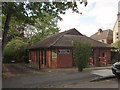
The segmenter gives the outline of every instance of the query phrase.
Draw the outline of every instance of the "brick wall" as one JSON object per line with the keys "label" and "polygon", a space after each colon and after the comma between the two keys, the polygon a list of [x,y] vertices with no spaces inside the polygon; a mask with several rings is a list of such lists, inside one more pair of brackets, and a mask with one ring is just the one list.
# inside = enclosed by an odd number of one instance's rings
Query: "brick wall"
{"label": "brick wall", "polygon": [[[65,49],[56,49],[57,53],[57,58],[52,58],[51,55],[51,50],[46,50],[46,66],[45,63],[43,61],[43,54],[42,50],[36,52],[36,50],[31,50],[29,53],[29,58],[31,61],[32,59],[31,64],[37,64],[35,65],[39,66],[39,59],[40,61],[40,67],[42,68],[46,68],[44,67],[49,68],[69,68],[73,67],[73,61],[72,50],[70,49],[66,49],[70,51],[67,53],[61,53],[58,51],[63,50],[67,50]],[[102,49],[94,48],[93,51],[93,56],[90,58],[93,58],[93,65],[96,66],[98,65],[98,62],[100,66],[104,66],[108,64],[108,63],[111,58],[111,54],[110,50],[106,49]],[[38,55],[39,54],[38,58],[36,55]],[[106,61],[105,63],[103,62]],[[104,52],[104,56],[103,54]]]}
{"label": "brick wall", "polygon": [[[94,54],[93,55],[94,55],[94,64],[95,66],[97,65],[97,66],[106,66],[111,58],[111,51],[107,49],[98,49],[96,48],[96,49],[94,49]],[[97,62],[99,62],[97,63]],[[98,61],[99,60],[99,61]]]}
{"label": "brick wall", "polygon": [[57,66],[57,58],[52,58],[52,65],[51,63],[52,67],[51,65],[52,68],[57,68],[58,64]]}

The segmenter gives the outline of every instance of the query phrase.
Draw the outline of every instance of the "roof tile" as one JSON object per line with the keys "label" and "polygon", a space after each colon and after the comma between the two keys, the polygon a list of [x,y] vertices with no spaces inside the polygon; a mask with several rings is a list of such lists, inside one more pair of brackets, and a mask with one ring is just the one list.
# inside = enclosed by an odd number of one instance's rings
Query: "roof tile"
{"label": "roof tile", "polygon": [[73,42],[76,41],[84,42],[88,42],[92,44],[92,47],[110,47],[110,48],[113,46],[106,44],[105,44],[101,42],[95,40],[91,38],[84,35],[83,35],[74,28],[72,29],[70,29],[70,30],[59,33],[56,34],[41,41],[40,41],[32,46],[30,47],[29,48],[29,49],[40,48],[44,48],[59,47],[73,47]]}

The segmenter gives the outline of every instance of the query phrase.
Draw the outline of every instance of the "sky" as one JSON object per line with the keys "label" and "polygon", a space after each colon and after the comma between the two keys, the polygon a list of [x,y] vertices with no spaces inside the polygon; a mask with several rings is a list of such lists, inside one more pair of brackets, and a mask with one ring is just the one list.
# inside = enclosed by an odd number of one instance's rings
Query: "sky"
{"label": "sky", "polygon": [[77,0],[78,10],[83,13],[81,14],[73,13],[72,10],[68,10],[67,9],[66,14],[59,15],[64,19],[62,21],[58,21],[58,27],[60,27],[61,31],[63,31],[68,30],[72,28],[76,28],[78,31],[87,36],[90,36],[97,32],[100,28],[103,30],[110,29],[112,30],[115,23],[117,19],[118,9],[118,3],[120,0],[87,0],[88,2],[88,4],[85,8],[84,4],[79,4],[79,3]]}

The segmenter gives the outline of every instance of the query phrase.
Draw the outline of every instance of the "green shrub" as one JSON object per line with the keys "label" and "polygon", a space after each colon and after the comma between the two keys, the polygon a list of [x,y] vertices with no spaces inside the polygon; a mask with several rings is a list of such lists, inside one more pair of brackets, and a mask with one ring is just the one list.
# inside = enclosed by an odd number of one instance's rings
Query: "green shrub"
{"label": "green shrub", "polygon": [[92,51],[91,44],[90,43],[86,43],[74,42],[73,51],[73,56],[75,64],[78,68],[78,71],[82,71],[86,66],[87,68],[89,57],[90,59],[91,53],[91,49]]}
{"label": "green shrub", "polygon": [[8,43],[5,47],[4,50],[4,52],[3,56],[4,54],[3,58],[3,62],[9,63],[13,60],[16,62],[21,62],[25,61],[25,59],[27,56],[27,50],[26,52],[27,43],[25,43],[22,39],[18,38],[14,39],[13,39],[9,42]]}

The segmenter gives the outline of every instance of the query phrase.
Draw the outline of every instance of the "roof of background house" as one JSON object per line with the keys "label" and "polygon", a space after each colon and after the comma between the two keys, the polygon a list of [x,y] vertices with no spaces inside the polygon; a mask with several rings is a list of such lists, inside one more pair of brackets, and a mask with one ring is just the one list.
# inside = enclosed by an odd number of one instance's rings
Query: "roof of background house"
{"label": "roof of background house", "polygon": [[[105,30],[99,29],[98,32],[97,32],[91,36],[89,36],[93,39],[98,40],[105,39],[109,39],[109,40],[113,39],[113,31],[109,29]],[[100,33],[99,30],[102,30]]]}
{"label": "roof of background house", "polygon": [[83,35],[74,28],[72,29],[70,29],[70,30],[55,34],[54,35],[47,38],[43,40],[38,42],[32,46],[30,47],[29,48],[29,49],[40,48],[44,48],[59,47],[73,47],[73,42],[76,41],[84,42],[88,42],[92,44],[92,47],[107,47],[111,48],[113,46],[106,44],[105,44],[101,42],[94,40],[84,35]]}

